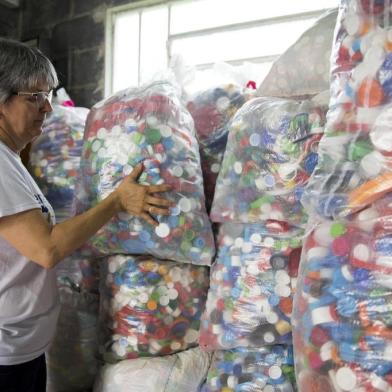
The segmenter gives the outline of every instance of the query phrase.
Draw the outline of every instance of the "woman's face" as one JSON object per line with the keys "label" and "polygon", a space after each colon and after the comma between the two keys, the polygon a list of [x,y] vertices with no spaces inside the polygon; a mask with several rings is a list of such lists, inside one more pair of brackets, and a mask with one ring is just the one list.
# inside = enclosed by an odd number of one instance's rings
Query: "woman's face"
{"label": "woman's face", "polygon": [[[0,105],[0,137],[5,135],[5,141],[13,145],[8,146],[17,151],[21,150],[30,142],[42,133],[42,126],[47,113],[53,110],[50,103],[47,99],[41,104],[38,103],[36,97],[25,95],[12,95],[6,103]],[[49,92],[49,87],[45,84],[38,84],[35,89],[26,90],[22,92]]]}

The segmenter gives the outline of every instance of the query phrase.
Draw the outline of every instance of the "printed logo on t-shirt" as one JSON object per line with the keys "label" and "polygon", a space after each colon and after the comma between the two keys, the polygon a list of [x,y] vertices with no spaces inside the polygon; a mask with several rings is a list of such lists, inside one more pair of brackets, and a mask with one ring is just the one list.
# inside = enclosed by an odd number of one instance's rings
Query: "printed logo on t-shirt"
{"label": "printed logo on t-shirt", "polygon": [[49,209],[48,208],[45,204],[43,199],[42,199],[41,195],[37,194],[34,194],[35,199],[37,200],[40,205],[42,214],[43,214],[48,223],[52,223]]}

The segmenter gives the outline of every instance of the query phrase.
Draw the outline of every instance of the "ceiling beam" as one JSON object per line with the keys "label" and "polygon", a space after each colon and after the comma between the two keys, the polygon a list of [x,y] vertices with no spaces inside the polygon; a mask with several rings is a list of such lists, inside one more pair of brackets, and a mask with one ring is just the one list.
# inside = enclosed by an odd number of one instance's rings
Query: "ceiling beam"
{"label": "ceiling beam", "polygon": [[18,8],[20,5],[20,0],[0,0],[0,4],[10,8]]}

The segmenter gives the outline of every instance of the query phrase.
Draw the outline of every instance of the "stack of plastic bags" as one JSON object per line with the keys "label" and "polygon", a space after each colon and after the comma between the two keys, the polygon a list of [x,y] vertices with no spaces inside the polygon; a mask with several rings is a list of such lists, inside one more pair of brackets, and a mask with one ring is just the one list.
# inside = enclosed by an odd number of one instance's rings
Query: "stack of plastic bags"
{"label": "stack of plastic bags", "polygon": [[[290,48],[275,62],[270,73],[256,93],[259,97],[248,101],[237,112],[229,124],[229,136],[215,191],[210,217],[219,226],[217,259],[211,270],[211,283],[201,328],[200,343],[204,351],[216,350],[204,390],[210,392],[245,391],[292,391],[296,389],[293,373],[292,320],[293,296],[295,292],[303,236],[308,217],[301,203],[304,190],[318,161],[318,145],[324,131],[327,102],[324,91],[328,86],[329,52],[332,41],[332,33],[337,13],[332,11],[324,15]],[[309,42],[312,42],[312,55],[306,54]],[[277,83],[276,78],[285,79],[285,83]],[[288,73],[295,76],[287,78]]]}
{"label": "stack of plastic bags", "polygon": [[[230,385],[216,384],[212,375],[219,371],[219,361],[210,369],[205,391],[235,391],[247,388],[260,391],[264,388],[280,388],[285,391],[295,390],[291,379],[281,366],[291,366],[291,375],[293,370],[291,323],[292,299],[295,289],[304,225],[307,218],[300,203],[302,192],[317,162],[317,148],[323,129],[325,118],[325,110],[310,101],[300,101],[261,97],[247,101],[231,120],[227,146],[218,179],[210,216],[214,222],[220,223],[218,239],[218,256],[211,270],[211,283],[201,328],[200,339],[201,347],[206,350],[230,350],[233,363],[231,372],[235,372],[237,362],[249,350],[251,358],[257,358],[257,363],[249,363],[250,369],[261,362],[262,371],[246,372],[246,377],[242,378],[235,373],[230,375]],[[216,351],[215,357],[226,358],[224,352]],[[272,376],[268,376],[270,367]]]}
{"label": "stack of plastic bags", "polygon": [[389,2],[376,0],[341,1],[332,52],[331,75],[331,97],[325,134],[320,143],[319,162],[305,191],[303,201],[314,222],[305,241],[294,308],[294,343],[297,378],[301,391],[392,391],[391,341],[392,335],[391,305],[392,287],[390,276],[391,270],[391,229],[392,225],[391,202],[390,160],[392,127],[390,121],[391,100],[390,88],[392,77],[391,11]]}
{"label": "stack of plastic bags", "polygon": [[[87,121],[81,165],[81,175],[77,184],[76,201],[77,212],[81,212],[93,206],[110,194],[122,180],[139,162],[143,162],[144,170],[138,181],[143,184],[170,184],[173,190],[162,196],[175,202],[169,216],[153,216],[160,223],[156,228],[141,219],[120,212],[97,233],[83,250],[84,254],[100,254],[105,256],[102,260],[100,287],[100,323],[99,332],[100,356],[106,364],[100,371],[95,387],[95,391],[139,391],[143,382],[143,391],[156,392],[161,384],[162,390],[183,392],[196,391],[204,378],[210,358],[207,354],[196,357],[201,314],[205,304],[209,280],[207,267],[215,253],[213,235],[205,208],[203,185],[199,154],[192,117],[179,99],[177,90],[170,82],[160,81],[142,87],[124,90],[97,104],[92,108]],[[159,381],[153,378],[155,365],[164,372]],[[188,377],[184,372],[191,367],[194,371],[193,377]]]}
{"label": "stack of plastic bags", "polygon": [[[48,378],[48,392],[78,392],[92,387],[98,365],[96,360],[98,349],[97,331],[98,313],[98,265],[94,259],[80,257],[73,255],[64,260],[56,267],[56,271],[60,295],[61,310],[55,337],[47,356]],[[57,92],[53,106],[53,111],[48,116],[43,125],[43,132],[32,144],[30,151],[29,164],[29,170],[42,190],[45,196],[54,208],[57,222],[61,222],[73,216],[73,202],[83,144],[83,134],[88,108],[74,107],[63,89]]]}

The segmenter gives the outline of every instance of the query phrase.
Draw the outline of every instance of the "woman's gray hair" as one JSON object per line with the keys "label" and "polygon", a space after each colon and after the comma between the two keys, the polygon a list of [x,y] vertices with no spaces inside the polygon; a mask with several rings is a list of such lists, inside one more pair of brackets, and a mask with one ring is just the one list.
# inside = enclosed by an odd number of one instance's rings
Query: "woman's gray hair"
{"label": "woman's gray hair", "polygon": [[24,91],[36,88],[38,84],[43,83],[48,84],[50,90],[58,86],[58,81],[57,74],[53,65],[50,61],[39,49],[30,47],[22,43],[10,39],[0,38],[0,103],[4,103],[14,92]]}

